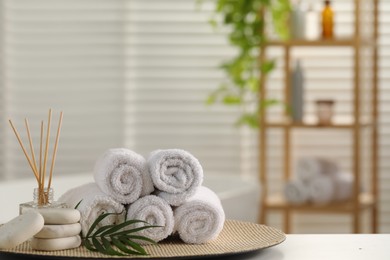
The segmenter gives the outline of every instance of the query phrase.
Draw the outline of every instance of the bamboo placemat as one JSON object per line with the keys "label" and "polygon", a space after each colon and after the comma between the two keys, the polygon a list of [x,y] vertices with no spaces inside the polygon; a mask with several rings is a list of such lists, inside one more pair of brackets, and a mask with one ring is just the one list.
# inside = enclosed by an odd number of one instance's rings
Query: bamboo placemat
{"label": "bamboo placemat", "polygon": [[253,223],[230,220],[226,220],[224,227],[217,239],[208,243],[200,245],[184,244],[177,236],[173,236],[155,245],[147,245],[143,247],[150,255],[143,257],[138,256],[118,257],[105,255],[100,253],[92,252],[81,246],[75,249],[56,251],[38,251],[32,250],[28,241],[13,249],[5,250],[0,250],[0,257],[2,252],[6,252],[11,254],[45,256],[77,258],[124,258],[129,259],[152,258],[156,259],[167,258],[195,257],[243,253],[270,247],[279,244],[285,240],[285,234],[277,229],[263,225]]}

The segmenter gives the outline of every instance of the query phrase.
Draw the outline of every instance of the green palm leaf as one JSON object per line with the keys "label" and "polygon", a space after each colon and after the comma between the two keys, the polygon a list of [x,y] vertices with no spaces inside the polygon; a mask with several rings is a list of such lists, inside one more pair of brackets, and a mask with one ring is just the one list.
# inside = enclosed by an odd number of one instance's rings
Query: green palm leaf
{"label": "green palm leaf", "polygon": [[[95,252],[99,252],[103,254],[114,256],[139,255],[148,255],[144,248],[133,240],[140,240],[149,242],[156,245],[156,242],[147,237],[139,235],[129,235],[136,232],[151,228],[159,227],[161,226],[150,225],[146,222],[141,220],[127,220],[122,223],[114,225],[108,225],[97,228],[98,225],[107,217],[118,213],[105,213],[96,218],[96,219],[90,227],[85,237],[82,237],[84,246],[89,250]],[[146,225],[132,229],[131,226],[137,223],[142,223]]]}

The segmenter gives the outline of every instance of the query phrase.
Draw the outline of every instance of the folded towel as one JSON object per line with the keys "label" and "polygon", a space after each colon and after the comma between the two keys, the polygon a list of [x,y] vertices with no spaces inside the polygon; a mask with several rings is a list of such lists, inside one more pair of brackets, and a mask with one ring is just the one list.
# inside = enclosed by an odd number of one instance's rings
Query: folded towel
{"label": "folded towel", "polygon": [[314,179],[310,180],[308,184],[309,192],[309,197],[310,201],[316,204],[325,204],[330,202],[334,199],[335,193],[336,192],[335,187],[334,178],[330,176],[326,175],[321,175],[323,176],[319,176]]}
{"label": "folded towel", "polygon": [[311,179],[315,179],[316,178],[322,174],[336,174],[339,172],[339,168],[337,164],[334,162],[330,160],[324,158],[312,157],[305,157],[300,159],[299,159],[297,164],[296,173],[297,178],[305,182],[309,182]]}
{"label": "folded towel", "polygon": [[338,174],[337,175],[335,179],[335,193],[334,200],[337,201],[342,201],[350,199],[352,197],[354,181],[354,178],[352,174],[343,172]]}
{"label": "folded towel", "polygon": [[285,197],[287,201],[293,204],[302,204],[308,202],[309,196],[309,192],[308,185],[300,180],[290,180],[284,187],[284,191]]}
{"label": "folded towel", "polygon": [[144,196],[152,193],[154,189],[146,163],[146,161],[144,157],[130,150],[124,148],[108,149],[96,162],[94,169],[94,177],[95,181],[101,190],[110,196],[115,200],[123,204],[129,204],[137,200],[140,196]]}
{"label": "folded towel", "polygon": [[89,228],[96,219],[99,216],[104,213],[117,213],[117,215],[111,215],[105,218],[97,227],[118,223],[123,221],[124,215],[124,206],[121,204],[115,201],[110,197],[101,191],[98,186],[94,183],[89,183],[71,189],[64,193],[59,199],[60,202],[64,202],[71,208],[75,208],[76,205],[81,201],[77,208],[81,214],[81,218],[80,222],[82,229],[82,234],[85,236]]}
{"label": "folded towel", "polygon": [[165,200],[171,205],[178,206],[195,193],[197,188],[203,183],[203,170],[198,160],[188,152],[180,149],[170,149],[168,150],[156,150],[152,152],[148,159],[149,171],[155,187],[160,191],[155,192],[157,195]]}
{"label": "folded towel", "polygon": [[[172,234],[174,226],[174,221],[172,209],[168,203],[161,198],[154,195],[149,195],[139,199],[132,204],[128,206],[127,212],[126,219],[130,220],[133,219],[142,220],[147,222],[152,225],[162,226],[160,227],[150,228],[139,231],[138,234],[149,238],[157,242],[161,241],[167,237]],[[141,227],[145,225],[144,223],[137,223],[131,226],[135,228]],[[145,241],[139,239],[140,244],[145,244]]]}
{"label": "folded towel", "polygon": [[177,231],[181,239],[186,243],[197,244],[205,243],[216,238],[223,228],[225,218],[225,214],[221,204],[221,201],[213,191],[203,186],[202,186],[197,189],[196,193],[183,204],[175,209],[174,208],[175,231]]}

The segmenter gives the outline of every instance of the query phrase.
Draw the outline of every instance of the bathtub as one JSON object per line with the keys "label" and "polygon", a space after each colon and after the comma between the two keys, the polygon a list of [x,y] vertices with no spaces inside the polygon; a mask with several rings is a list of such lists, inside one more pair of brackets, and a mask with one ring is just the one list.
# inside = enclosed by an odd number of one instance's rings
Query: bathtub
{"label": "bathtub", "polygon": [[[260,188],[256,180],[245,178],[235,175],[205,174],[204,185],[215,191],[220,199],[228,219],[235,219],[245,221],[256,222],[259,209]],[[36,185],[35,179],[17,179],[19,180],[5,181],[0,182],[0,223],[6,222],[18,215],[18,205],[23,202],[31,201],[33,189]],[[93,178],[91,174],[77,174],[79,175],[59,176],[55,177],[52,184],[55,194],[53,195],[57,198],[69,189],[85,183],[92,182]]]}

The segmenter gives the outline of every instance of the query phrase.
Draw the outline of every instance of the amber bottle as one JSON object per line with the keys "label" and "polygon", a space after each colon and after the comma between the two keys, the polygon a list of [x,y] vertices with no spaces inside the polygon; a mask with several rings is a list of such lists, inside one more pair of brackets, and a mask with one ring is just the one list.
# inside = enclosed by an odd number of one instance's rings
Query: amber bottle
{"label": "amber bottle", "polygon": [[331,7],[331,5],[329,0],[325,0],[327,1],[324,1],[325,5],[321,15],[322,17],[322,37],[325,39],[329,39],[333,38],[334,34],[333,30],[334,24],[334,13]]}

